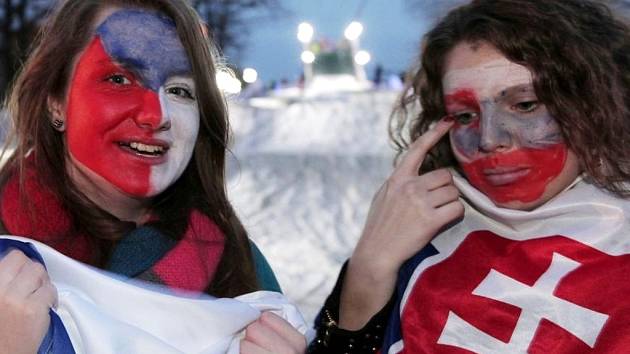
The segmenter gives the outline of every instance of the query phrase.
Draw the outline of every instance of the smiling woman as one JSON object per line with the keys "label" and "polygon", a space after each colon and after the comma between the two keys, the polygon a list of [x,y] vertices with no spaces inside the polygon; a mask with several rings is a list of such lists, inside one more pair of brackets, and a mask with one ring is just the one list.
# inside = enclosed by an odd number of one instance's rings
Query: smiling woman
{"label": "smiling woman", "polygon": [[[78,59],[67,101],[67,142],[72,164],[85,173],[95,173],[122,191],[139,197],[154,196],[162,192],[181,176],[192,155],[199,128],[199,114],[190,65],[183,46],[178,39],[174,23],[167,18],[137,10],[122,10],[114,13],[97,27],[95,37]],[[136,33],[133,40],[127,36],[131,29],[141,27],[145,30]]]}
{"label": "smiling woman", "polygon": [[[66,0],[60,2],[41,35],[14,87],[8,109],[16,129],[9,143],[17,143],[17,148],[0,172],[0,216],[3,233],[22,236],[41,242],[76,260],[129,277],[158,283],[170,288],[225,297],[232,297],[258,290],[280,290],[272,272],[262,255],[251,242],[227,199],[224,182],[225,155],[228,144],[228,117],[223,97],[214,80],[216,70],[212,47],[197,15],[185,0]],[[11,353],[32,353],[41,343],[49,323],[48,310],[54,305],[57,294],[45,270],[17,250],[0,259],[0,348]],[[303,351],[305,338],[285,321],[268,313],[251,324],[241,344],[243,354],[277,350],[293,353]],[[277,339],[271,344],[261,338],[263,332]]]}

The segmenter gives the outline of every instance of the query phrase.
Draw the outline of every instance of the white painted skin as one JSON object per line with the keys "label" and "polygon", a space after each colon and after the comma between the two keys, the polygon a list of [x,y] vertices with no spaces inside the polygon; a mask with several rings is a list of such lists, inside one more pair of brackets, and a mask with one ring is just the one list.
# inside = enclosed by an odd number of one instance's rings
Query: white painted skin
{"label": "white painted skin", "polygon": [[[559,126],[542,103],[538,102],[533,86],[531,72],[525,67],[501,58],[467,68],[448,71],[444,77],[445,97],[460,90],[472,91],[478,100],[479,110],[466,104],[453,103],[448,105],[448,113],[458,117],[462,112],[465,116],[474,113],[480,121],[478,129],[465,124],[452,130],[451,137],[457,153],[461,154],[462,160],[469,161],[479,157],[482,152],[490,152],[499,147],[527,147],[543,149],[550,145],[562,143],[563,139]],[[519,108],[524,104],[527,109]]]}
{"label": "white painted skin", "polygon": [[[192,156],[199,129],[199,111],[193,78],[181,76],[173,76],[168,79],[159,91],[159,96],[162,114],[162,120],[160,126],[164,126],[170,123],[170,129],[154,133],[154,138],[166,141],[171,145],[166,155],[167,159],[164,163],[151,167],[149,196],[153,196],[162,192],[177,180],[185,170]],[[168,92],[172,88],[184,88],[192,94],[193,100]]]}
{"label": "white painted skin", "polygon": [[527,84],[531,84],[533,80],[531,73],[526,67],[512,62],[506,58],[502,58],[468,68],[450,70],[443,76],[444,94],[448,95],[461,88],[466,87],[474,90],[479,99],[495,97],[508,87],[513,86]]}
{"label": "white painted skin", "polygon": [[[449,105],[447,112],[452,115],[461,112],[477,112],[478,128],[472,124],[455,126],[449,132],[453,154],[460,165],[465,164],[477,159],[501,157],[502,154],[513,152],[522,148],[546,149],[553,144],[564,144],[564,139],[557,121],[550,115],[545,106],[538,99],[533,88],[533,75],[527,67],[510,61],[499,51],[488,43],[482,41],[473,43],[463,42],[456,45],[446,57],[442,81],[444,97],[463,90],[470,90],[474,95],[479,107],[470,107],[475,102]],[[543,204],[561,192],[574,181],[580,172],[578,157],[571,149],[567,149],[566,160],[557,162],[563,163],[561,172],[546,184],[543,193],[535,200],[526,203],[519,200],[502,201],[492,200],[499,207],[521,210],[531,210]]]}

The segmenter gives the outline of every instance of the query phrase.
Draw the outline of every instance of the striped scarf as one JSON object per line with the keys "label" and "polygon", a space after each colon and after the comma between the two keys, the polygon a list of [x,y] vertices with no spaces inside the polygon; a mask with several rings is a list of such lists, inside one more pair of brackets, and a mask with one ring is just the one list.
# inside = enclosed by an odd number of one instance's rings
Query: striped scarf
{"label": "striped scarf", "polygon": [[[193,210],[190,214],[188,226],[182,238],[178,241],[172,240],[151,226],[141,226],[130,232],[118,241],[105,268],[110,271],[133,278],[137,278],[162,284],[172,288],[200,292],[204,291],[213,279],[224,248],[224,235],[215,223],[201,212]],[[6,183],[0,197],[0,216],[7,233],[36,240],[48,245],[65,255],[88,264],[92,255],[88,236],[84,234],[71,234],[73,219],[60,201],[46,186],[41,184],[34,168],[27,168],[24,189],[20,191],[18,174],[14,174]],[[36,208],[27,208],[22,201],[26,197]]]}

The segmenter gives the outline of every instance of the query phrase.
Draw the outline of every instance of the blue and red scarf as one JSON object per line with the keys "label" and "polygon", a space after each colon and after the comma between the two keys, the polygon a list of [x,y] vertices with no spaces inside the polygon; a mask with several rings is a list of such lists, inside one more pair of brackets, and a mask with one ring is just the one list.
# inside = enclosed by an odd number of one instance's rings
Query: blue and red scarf
{"label": "blue and red scarf", "polygon": [[[215,223],[205,215],[194,210],[190,215],[188,227],[180,241],[171,240],[150,226],[141,226],[124,236],[116,245],[106,270],[132,277],[159,283],[172,288],[203,292],[213,279],[224,248],[224,235]],[[7,233],[32,239],[47,244],[63,254],[81,262],[88,263],[92,257],[88,236],[84,234],[72,234],[72,218],[57,197],[40,182],[34,168],[27,168],[23,191],[19,187],[19,178],[14,174],[6,183],[0,197],[0,216]],[[23,202],[22,198],[28,199],[35,208],[28,208]]]}

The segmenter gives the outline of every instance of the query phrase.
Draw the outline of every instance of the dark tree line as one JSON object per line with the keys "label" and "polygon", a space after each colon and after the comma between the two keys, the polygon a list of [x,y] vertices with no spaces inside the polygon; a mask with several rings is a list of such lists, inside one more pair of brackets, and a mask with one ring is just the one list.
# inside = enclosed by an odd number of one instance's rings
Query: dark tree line
{"label": "dark tree line", "polygon": [[192,4],[206,21],[208,26],[212,33],[213,39],[219,48],[225,53],[232,55],[237,56],[247,42],[248,36],[254,25],[263,22],[280,18],[287,15],[286,11],[281,5],[279,0],[191,0]]}
{"label": "dark tree line", "polygon": [[[231,58],[237,58],[246,43],[250,28],[254,25],[266,20],[277,18],[285,13],[278,0],[190,0],[192,5],[196,8],[202,17],[206,21],[216,43],[222,51],[229,54]],[[4,98],[5,92],[10,82],[23,61],[38,27],[54,5],[55,0],[1,0],[2,4],[0,10],[0,98]]]}
{"label": "dark tree line", "polygon": [[2,7],[0,10],[0,96],[4,96],[3,94],[8,83],[11,79],[18,68],[26,53],[37,28],[38,23],[45,15],[50,7],[49,1],[45,0],[2,0]]}

